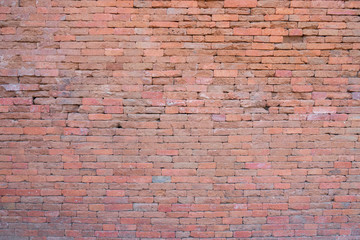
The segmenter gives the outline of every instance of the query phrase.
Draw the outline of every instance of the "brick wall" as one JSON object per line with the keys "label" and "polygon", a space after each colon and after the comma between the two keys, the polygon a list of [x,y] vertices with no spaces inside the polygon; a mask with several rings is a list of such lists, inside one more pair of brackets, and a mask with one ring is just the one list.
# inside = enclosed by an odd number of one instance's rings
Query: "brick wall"
{"label": "brick wall", "polygon": [[360,143],[360,77],[360,1],[188,0],[157,1],[133,0],[0,0],[0,7],[0,239],[62,240],[203,238],[232,239],[246,238],[261,239],[360,239]]}

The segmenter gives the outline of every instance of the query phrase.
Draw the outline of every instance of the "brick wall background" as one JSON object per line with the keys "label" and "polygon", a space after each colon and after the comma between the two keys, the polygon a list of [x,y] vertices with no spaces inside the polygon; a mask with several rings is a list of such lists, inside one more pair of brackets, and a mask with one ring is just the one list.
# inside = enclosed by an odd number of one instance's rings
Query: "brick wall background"
{"label": "brick wall background", "polygon": [[157,1],[133,0],[0,0],[0,209],[0,239],[37,239],[68,240],[168,238],[185,239],[207,238],[228,239],[250,238],[257,239],[360,239],[360,143],[360,80],[359,76],[360,56],[360,1],[188,0]]}

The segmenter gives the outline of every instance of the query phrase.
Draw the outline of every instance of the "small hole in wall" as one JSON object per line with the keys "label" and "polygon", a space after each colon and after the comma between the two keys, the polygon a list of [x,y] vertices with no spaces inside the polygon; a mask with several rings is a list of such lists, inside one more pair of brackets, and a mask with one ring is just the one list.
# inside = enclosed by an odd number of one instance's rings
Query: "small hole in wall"
{"label": "small hole in wall", "polygon": [[283,38],[283,43],[300,43],[304,42],[304,37],[300,36],[287,36]]}

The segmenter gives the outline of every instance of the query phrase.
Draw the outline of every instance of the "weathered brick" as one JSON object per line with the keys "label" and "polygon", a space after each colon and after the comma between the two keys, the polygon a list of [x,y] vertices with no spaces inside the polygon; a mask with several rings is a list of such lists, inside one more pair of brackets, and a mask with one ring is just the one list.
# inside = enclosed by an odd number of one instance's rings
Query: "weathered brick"
{"label": "weathered brick", "polygon": [[152,178],[152,182],[155,183],[166,183],[171,182],[171,176],[153,176]]}
{"label": "weathered brick", "polygon": [[163,169],[162,172],[163,175],[166,176],[191,176],[196,175],[196,170],[192,169]]}
{"label": "weathered brick", "polygon": [[257,0],[240,0],[242,1],[236,0],[225,0],[224,3],[224,7],[235,8],[248,7],[253,8],[257,6]]}
{"label": "weathered brick", "polygon": [[214,70],[214,76],[217,77],[237,77],[238,73],[238,71],[236,70]]}
{"label": "weathered brick", "polygon": [[240,35],[249,36],[258,35],[262,35],[262,30],[259,28],[234,28],[234,35]]}
{"label": "weathered brick", "polygon": [[287,70],[276,70],[275,75],[277,77],[292,77],[292,72]]}
{"label": "weathered brick", "polygon": [[47,129],[43,127],[25,127],[23,130],[24,134],[33,135],[45,135],[47,133]]}
{"label": "weathered brick", "polygon": [[64,131],[64,135],[87,135],[89,131],[88,129],[84,128],[65,128]]}
{"label": "weathered brick", "polygon": [[89,114],[89,120],[110,120],[112,119],[112,115],[110,114]]}
{"label": "weathered brick", "polygon": [[23,128],[17,127],[0,127],[0,134],[8,134],[12,135],[17,134],[23,134]]}
{"label": "weathered brick", "polygon": [[289,29],[289,36],[302,36],[303,34],[303,33],[302,29]]}

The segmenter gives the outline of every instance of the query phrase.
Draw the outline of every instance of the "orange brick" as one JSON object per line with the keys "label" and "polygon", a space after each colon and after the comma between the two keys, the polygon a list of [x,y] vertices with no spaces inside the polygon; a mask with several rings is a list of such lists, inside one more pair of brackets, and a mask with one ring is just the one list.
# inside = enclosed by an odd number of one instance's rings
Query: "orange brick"
{"label": "orange brick", "polygon": [[23,134],[23,128],[13,127],[0,127],[0,134]]}
{"label": "orange brick", "polygon": [[45,135],[47,131],[47,129],[43,127],[25,127],[23,130],[24,134],[33,135]]}
{"label": "orange brick", "polygon": [[85,196],[86,194],[86,190],[75,190],[66,189],[62,190],[63,195],[66,196]]}
{"label": "orange brick", "polygon": [[124,50],[122,49],[105,49],[105,55],[108,56],[120,56],[124,55]]}
{"label": "orange brick", "polygon": [[217,77],[237,77],[238,73],[238,70],[214,70],[214,76]]}
{"label": "orange brick", "polygon": [[89,131],[87,128],[64,128],[64,135],[87,135]]}
{"label": "orange brick", "polygon": [[89,120],[108,120],[112,119],[112,115],[110,114],[89,114]]}
{"label": "orange brick", "polygon": [[237,136],[229,136],[228,139],[229,143],[245,142],[250,142],[252,140],[252,136],[250,135],[239,135]]}
{"label": "orange brick", "polygon": [[234,28],[234,35],[240,35],[249,36],[258,35],[262,35],[262,30],[259,28]]}
{"label": "orange brick", "polygon": [[253,8],[257,6],[257,0],[240,0],[242,1],[236,0],[225,0],[224,3],[224,7],[235,8],[243,8],[241,7],[248,8]]}
{"label": "orange brick", "polygon": [[292,88],[293,92],[312,92],[313,90],[313,86],[311,85],[293,85]]}
{"label": "orange brick", "polygon": [[105,106],[104,111],[107,114],[119,114],[123,113],[123,107],[119,106]]}
{"label": "orange brick", "polygon": [[16,28],[14,27],[5,27],[1,28],[1,33],[4,35],[12,35],[16,34]]}

